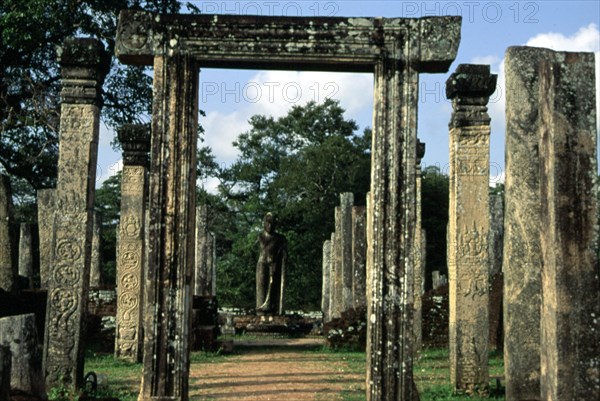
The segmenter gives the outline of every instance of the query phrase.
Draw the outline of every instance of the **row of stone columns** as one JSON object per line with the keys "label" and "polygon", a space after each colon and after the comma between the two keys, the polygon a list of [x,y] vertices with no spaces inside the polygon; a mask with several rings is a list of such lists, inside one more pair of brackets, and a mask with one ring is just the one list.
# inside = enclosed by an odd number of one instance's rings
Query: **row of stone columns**
{"label": "row of stone columns", "polygon": [[[127,126],[118,132],[124,151],[121,216],[117,257],[117,328],[115,348],[116,356],[137,361],[143,351],[145,358],[142,397],[148,398],[168,393],[186,394],[193,276],[190,250],[195,249],[189,225],[194,223],[194,193],[196,122],[197,86],[189,83],[196,73],[196,65],[183,58],[156,58],[154,85],[162,89],[167,81],[179,83],[155,96],[155,132],[161,132],[155,137],[149,191],[146,184],[148,157],[149,133],[145,127]],[[93,251],[93,201],[99,119],[100,89],[104,75],[105,55],[98,41],[85,39],[74,39],[66,41],[61,54],[63,85],[62,92],[59,173],[56,189],[40,191],[40,251],[42,262],[41,280],[48,290],[48,302],[43,362],[47,389],[65,382],[80,386],[83,375],[83,344],[82,329],[90,280],[90,268]],[[211,254],[210,292],[214,294],[214,238]],[[184,220],[173,220],[173,211],[182,208],[191,212]],[[177,176],[178,186],[163,189],[163,178]],[[176,274],[164,276],[165,264],[181,265]],[[148,190],[151,214],[146,218],[146,194]],[[155,306],[175,314],[155,313]],[[190,111],[183,118],[180,109]],[[142,331],[148,333],[143,342]]]}
{"label": "row of stone columns", "polygon": [[336,230],[331,236],[331,240],[324,241],[323,250],[323,278],[322,309],[325,322],[341,317],[343,312],[353,309],[366,308],[366,210],[364,206],[354,206],[354,197],[352,193],[341,193],[340,198],[340,206],[335,207],[335,226]]}
{"label": "row of stone columns", "polygon": [[[517,47],[508,49],[506,60],[507,83],[506,172],[503,262],[506,400],[523,400],[600,399],[600,281],[598,275],[598,230],[596,130],[594,85],[586,79],[594,74],[594,54],[557,52],[544,49]],[[497,240],[489,231],[490,211],[501,209],[497,204],[490,208],[488,199],[489,159],[489,118],[485,104],[495,87],[495,76],[489,74],[489,66],[461,65],[447,82],[447,97],[453,100],[453,113],[450,125],[450,214],[448,228],[448,258],[450,293],[450,363],[452,384],[455,389],[468,392],[486,392],[488,380],[488,301],[489,273],[499,269],[490,254],[499,250],[488,242]]]}

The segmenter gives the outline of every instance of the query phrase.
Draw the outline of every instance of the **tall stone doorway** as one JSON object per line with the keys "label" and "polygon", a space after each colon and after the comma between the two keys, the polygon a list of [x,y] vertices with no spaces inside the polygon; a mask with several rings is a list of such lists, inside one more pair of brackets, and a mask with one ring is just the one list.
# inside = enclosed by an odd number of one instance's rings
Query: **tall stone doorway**
{"label": "tall stone doorway", "polygon": [[120,14],[116,50],[117,56],[125,64],[154,65],[154,79],[150,188],[149,258],[146,291],[143,383],[139,400],[188,400],[189,339],[194,257],[196,135],[199,87],[199,69],[205,67],[279,69],[361,72],[374,73],[374,99],[371,186],[367,223],[368,253],[367,258],[368,330],[367,365],[367,400],[412,400],[412,347],[411,343],[412,287],[408,285],[414,262],[410,252],[415,234],[415,169],[417,154],[417,112],[419,72],[446,72],[456,55],[460,38],[460,17],[436,17],[415,19],[377,18],[270,17],[219,15],[158,15],[136,11],[125,11]]}

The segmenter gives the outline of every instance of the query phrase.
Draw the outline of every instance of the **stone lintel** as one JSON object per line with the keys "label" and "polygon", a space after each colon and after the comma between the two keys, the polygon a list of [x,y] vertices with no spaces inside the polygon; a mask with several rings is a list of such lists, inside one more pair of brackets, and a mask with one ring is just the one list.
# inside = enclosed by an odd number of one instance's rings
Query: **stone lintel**
{"label": "stone lintel", "polygon": [[61,97],[63,103],[90,103],[99,104],[101,101],[101,89],[105,76],[110,68],[110,56],[106,52],[101,42],[92,38],[77,38],[69,37],[64,41],[63,45],[57,48],[58,59],[61,67],[62,83]]}
{"label": "stone lintel", "polygon": [[126,165],[135,165],[148,166],[149,159],[148,157],[150,149],[151,138],[150,125],[148,124],[126,124],[118,129],[118,139],[121,144],[123,151],[123,163]]}
{"label": "stone lintel", "polygon": [[489,125],[490,118],[487,112],[487,105],[490,95],[496,90],[497,74],[490,74],[490,65],[460,64],[454,73],[450,76],[446,82],[446,98],[452,100],[454,111],[450,124],[450,128],[455,127],[470,126]]}
{"label": "stone lintel", "polygon": [[[198,61],[200,67],[223,68],[240,68],[240,62],[246,68],[254,68],[306,70],[373,72],[375,64],[383,57],[405,63],[410,63],[420,72],[446,72],[457,53],[460,36],[461,17],[456,16],[416,18],[281,17],[242,15],[160,15],[141,11],[125,10],[120,13],[115,52],[122,62],[128,64],[151,65],[154,57],[161,54],[170,55],[178,52],[186,54]],[[409,46],[402,45],[409,42],[414,42]]]}

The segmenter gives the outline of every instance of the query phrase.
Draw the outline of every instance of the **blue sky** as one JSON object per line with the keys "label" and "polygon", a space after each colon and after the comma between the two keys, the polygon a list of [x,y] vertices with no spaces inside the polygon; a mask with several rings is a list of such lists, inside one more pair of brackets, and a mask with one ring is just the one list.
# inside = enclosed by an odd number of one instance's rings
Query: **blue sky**
{"label": "blue sky", "polygon": [[[489,63],[493,72],[499,74],[498,89],[490,100],[489,111],[492,118],[491,149],[490,156],[492,181],[501,180],[504,166],[504,88],[503,59],[506,48],[515,45],[527,45],[572,51],[592,51],[596,53],[596,77],[600,76],[600,1],[360,1],[356,0],[346,1],[204,1],[189,1],[198,6],[204,13],[321,16],[414,17],[437,15],[463,15],[462,36],[456,60],[447,74],[422,74],[420,81],[419,120],[418,132],[421,139],[427,143],[427,152],[423,161],[424,165],[437,165],[447,172],[448,154],[448,123],[452,107],[444,96],[445,81],[459,63]],[[348,74],[313,72],[203,69],[200,73],[200,107],[208,114],[200,121],[206,130],[206,144],[212,147],[219,163],[227,165],[235,160],[236,153],[231,144],[238,134],[248,129],[247,120],[254,114],[282,116],[294,105],[301,105],[310,100],[320,101],[329,96],[338,99],[347,111],[346,116],[357,121],[361,130],[372,125],[373,78],[371,74]],[[110,149],[112,133],[102,128],[98,166],[99,183],[119,169],[121,156]],[[597,103],[600,98],[600,80],[596,83]],[[215,182],[202,183],[208,188],[214,187]]]}

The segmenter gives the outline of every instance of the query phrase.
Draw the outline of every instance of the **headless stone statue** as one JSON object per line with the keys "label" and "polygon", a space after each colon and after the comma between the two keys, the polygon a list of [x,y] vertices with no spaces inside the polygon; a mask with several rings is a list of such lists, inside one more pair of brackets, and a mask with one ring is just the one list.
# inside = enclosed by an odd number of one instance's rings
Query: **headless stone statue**
{"label": "headless stone statue", "polygon": [[263,220],[264,229],[258,236],[257,242],[260,244],[260,254],[257,265],[256,272],[256,309],[257,313],[270,313],[283,314],[283,292],[285,280],[285,265],[287,257],[287,239],[282,235],[275,232],[275,228],[276,222],[274,217],[271,213],[267,213]]}

